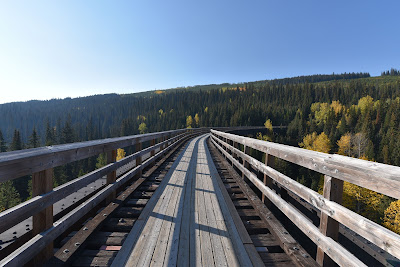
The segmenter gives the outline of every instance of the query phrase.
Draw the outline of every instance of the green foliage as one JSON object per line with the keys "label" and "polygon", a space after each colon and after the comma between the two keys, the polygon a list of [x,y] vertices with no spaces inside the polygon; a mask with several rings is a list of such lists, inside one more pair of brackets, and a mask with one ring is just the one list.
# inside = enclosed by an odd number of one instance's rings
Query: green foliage
{"label": "green foliage", "polygon": [[12,181],[5,181],[7,182],[0,183],[0,211],[10,208],[20,203],[20,199],[19,194],[13,185]]}
{"label": "green foliage", "polygon": [[6,152],[7,150],[6,142],[5,141],[2,133],[0,130],[0,152]]}
{"label": "green foliage", "polygon": [[96,167],[96,169],[103,167],[107,164],[107,158],[105,153],[101,153],[97,158]]}
{"label": "green foliage", "polygon": [[140,133],[140,134],[144,134],[147,133],[148,130],[146,125],[143,121],[139,126],[138,129]]}

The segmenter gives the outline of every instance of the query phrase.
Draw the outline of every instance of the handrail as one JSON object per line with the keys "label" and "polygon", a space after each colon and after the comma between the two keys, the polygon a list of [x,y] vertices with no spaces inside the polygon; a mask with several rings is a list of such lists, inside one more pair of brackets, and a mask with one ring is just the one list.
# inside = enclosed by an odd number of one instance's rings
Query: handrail
{"label": "handrail", "polygon": [[[332,239],[327,239],[322,227],[326,227],[327,222],[331,218],[344,225],[394,256],[400,257],[400,236],[389,230],[356,213],[329,199],[330,185],[326,182],[335,179],[351,182],[363,187],[385,194],[389,191],[387,185],[373,185],[377,183],[392,181],[394,185],[391,190],[395,191],[400,182],[400,167],[391,166],[337,155],[332,155],[254,139],[222,132],[211,130],[213,144],[272,202],[308,236],[315,242],[322,251],[339,264],[361,265],[357,258],[342,251],[342,247]],[[245,153],[248,147],[252,148],[265,153],[297,164],[319,172],[325,174],[324,196],[304,186],[267,165],[257,160]],[[294,193],[321,211],[321,219],[320,230],[311,223],[309,223],[307,218],[290,205],[267,186],[266,181],[262,182],[246,167],[247,163],[254,169],[261,172],[278,183],[284,188]],[[238,149],[235,144],[243,144],[245,152]],[[399,196],[399,192],[391,192],[391,196]],[[241,158],[245,164],[241,164],[235,157]],[[359,177],[355,175],[359,173],[365,173]],[[384,174],[377,175],[381,170]],[[372,179],[377,179],[375,183]]]}
{"label": "handrail", "polygon": [[166,148],[162,150],[142,163],[141,165],[137,166],[119,178],[112,184],[108,185],[82,204],[57,221],[48,229],[38,234],[0,262],[0,266],[8,265],[13,266],[21,266],[25,264],[41,250],[43,249],[67,229],[70,227],[85,214],[106,198],[109,194],[116,190],[117,188],[125,183],[140,171],[153,162],[155,158],[159,157],[162,154],[176,145],[182,137],[180,138],[175,138],[176,140]]}
{"label": "handrail", "polygon": [[[116,190],[134,176],[140,175],[143,169],[178,144],[182,139],[209,130],[199,128],[195,129],[185,129],[115,138],[76,143],[10,152],[0,153],[0,181],[8,181],[24,175],[32,174],[32,186],[34,191],[36,186],[42,187],[44,183],[47,189],[36,188],[37,193],[31,199],[0,213],[0,234],[33,215],[33,222],[32,239],[0,262],[1,267],[5,264],[16,265],[25,264],[44,248],[46,258],[52,256],[52,242],[56,238],[99,203],[105,199],[110,202],[115,196]],[[52,189],[53,177],[52,168],[58,166],[100,154],[107,153],[107,165],[75,179],[56,188]],[[107,184],[97,192],[89,199],[57,221],[53,223],[53,204],[102,177],[107,176]],[[117,148],[123,148],[132,145],[136,145],[136,152],[116,162],[115,157]],[[136,160],[136,167],[120,177],[116,179],[116,170],[121,167]],[[142,142],[151,141],[149,147],[142,149]],[[150,158],[143,162],[141,157],[150,152]],[[161,150],[156,153],[157,149]]]}
{"label": "handrail", "polygon": [[162,132],[143,134],[124,137],[111,138],[105,139],[66,144],[51,146],[15,151],[0,153],[0,182],[2,182],[44,170],[59,166],[72,162],[83,159],[113,150],[133,145],[154,139],[160,138],[164,138],[171,135],[176,135],[187,131],[187,129],[181,129]]}

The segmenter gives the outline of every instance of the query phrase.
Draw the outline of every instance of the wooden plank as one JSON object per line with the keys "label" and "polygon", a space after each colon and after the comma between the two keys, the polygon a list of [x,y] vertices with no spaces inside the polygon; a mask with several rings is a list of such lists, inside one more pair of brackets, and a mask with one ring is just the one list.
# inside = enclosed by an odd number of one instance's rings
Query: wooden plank
{"label": "wooden plank", "polygon": [[[372,221],[352,211],[333,201],[328,200],[316,192],[266,165],[238,150],[235,150],[240,156],[245,158],[255,168],[268,175],[287,189],[299,196],[306,201],[323,212],[327,213],[330,217],[354,231],[373,243],[382,249],[395,256],[400,258],[400,235],[399,235]],[[214,139],[212,143],[216,144]]]}
{"label": "wooden plank", "polygon": [[158,188],[151,199],[143,210],[137,221],[125,241],[124,245],[117,255],[113,262],[112,266],[125,266],[128,260],[132,249],[136,243],[144,226],[146,222],[146,219],[152,211],[168,182],[174,170],[177,166],[183,156],[184,152],[183,151],[173,164]]}
{"label": "wooden plank", "polygon": [[[224,217],[216,193],[210,195],[212,204],[214,208],[213,211],[214,211],[217,224],[217,227],[219,231],[219,236],[221,237],[221,241],[224,251],[226,260],[228,266],[239,266],[239,261],[235,253],[234,245],[233,245],[229,232],[225,223]],[[211,192],[215,192],[214,184],[212,180],[208,179],[209,183],[208,184],[207,190]],[[203,157],[207,158],[207,154]],[[210,173],[209,168],[207,173]]]}
{"label": "wooden plank", "polygon": [[211,195],[215,195],[214,190],[211,179],[210,172],[208,168],[208,163],[206,157],[204,145],[204,139],[202,139],[199,145],[198,154],[199,155],[197,163],[196,175],[196,179],[199,179],[202,185],[204,201],[205,205],[207,225],[209,226],[210,232],[209,231],[214,258],[215,265],[220,266],[228,266],[226,258],[225,253],[219,234],[216,215],[214,211],[219,209],[218,203],[213,203],[211,200]]}
{"label": "wooden plank", "polygon": [[[36,173],[32,174],[32,195],[33,197],[52,191],[53,187],[53,175],[54,177],[53,169],[49,169]],[[53,226],[53,205],[47,207],[43,210],[33,216],[33,227],[32,234],[37,235]],[[53,256],[53,243],[51,242],[43,249],[37,254],[33,261],[35,265],[39,265]]]}
{"label": "wooden plank", "polygon": [[195,152],[198,146],[198,137],[191,142],[194,142],[191,153],[188,171],[186,175],[183,192],[182,191],[183,197],[180,201],[176,215],[176,223],[175,230],[170,235],[170,240],[168,243],[168,247],[166,255],[169,259],[164,264],[164,266],[190,266],[190,244],[191,238],[194,232],[191,232],[190,226],[194,222],[194,218],[191,214],[194,204],[194,189],[197,155]]}
{"label": "wooden plank", "polygon": [[170,244],[173,238],[172,233],[179,232],[177,225],[180,220],[178,213],[179,209],[182,208],[180,199],[183,192],[182,186],[184,185],[186,176],[182,173],[178,173],[180,174],[175,181],[171,180],[169,186],[173,187],[173,192],[167,208],[165,214],[166,220],[165,218],[162,222],[160,233],[156,242],[155,248],[151,260],[151,266],[161,266],[165,265],[165,261],[168,262],[168,258],[170,255]]}
{"label": "wooden plank", "polygon": [[[343,181],[333,178],[329,176],[325,175],[324,178],[324,182],[323,195],[326,199],[337,202],[338,204],[342,204],[343,194]],[[338,241],[339,229],[339,223],[335,220],[329,217],[326,213],[322,212],[320,219],[320,231],[325,235],[332,238],[334,240]],[[334,261],[327,256],[322,249],[318,247],[317,252],[316,260],[320,265],[327,266],[335,266]]]}
{"label": "wooden plank", "polygon": [[[254,265],[258,267],[262,260],[258,257],[248,257],[251,256],[255,256],[252,254],[248,254],[243,244],[252,244],[251,239],[246,230],[226,190],[213,162],[209,151],[207,146],[205,146],[206,156],[207,154],[208,164],[210,169],[210,173],[213,178],[215,191],[226,223],[230,233],[233,243],[235,247],[235,251],[239,259],[241,265],[246,266]],[[231,157],[228,152],[224,152]]]}
{"label": "wooden plank", "polygon": [[[242,166],[239,162],[235,161],[235,165],[243,172],[246,172],[246,175],[253,184],[264,194],[302,231],[316,244],[321,247],[327,255],[331,257],[337,263],[340,265],[353,266],[366,266],[359,259],[345,249],[339,244],[330,238],[325,236],[302,214],[283,200],[270,189],[263,184],[256,176]],[[223,153],[227,153],[217,143],[213,142],[219,149]],[[226,156],[233,160],[233,158],[229,155]]]}
{"label": "wooden plank", "polygon": [[400,167],[384,164],[333,154],[329,154],[293,147],[286,145],[274,143],[217,131],[211,129],[212,135],[221,136],[260,151],[299,165],[326,175],[355,184],[360,186],[395,198],[400,200]]}
{"label": "wooden plank", "polygon": [[197,201],[198,201],[196,204],[198,208],[199,222],[198,226],[200,230],[200,246],[201,252],[202,266],[215,266],[214,257],[211,245],[210,231],[209,227],[207,223],[206,212],[205,207],[204,194],[201,190],[204,189],[202,184],[202,180],[196,177],[196,181],[199,186],[196,190],[200,190]]}

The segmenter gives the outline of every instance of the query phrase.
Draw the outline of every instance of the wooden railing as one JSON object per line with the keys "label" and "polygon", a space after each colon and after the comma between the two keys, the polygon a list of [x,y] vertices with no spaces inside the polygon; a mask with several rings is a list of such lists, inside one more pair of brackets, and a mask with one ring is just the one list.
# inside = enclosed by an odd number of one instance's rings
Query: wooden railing
{"label": "wooden railing", "polygon": [[[348,209],[341,205],[343,190],[343,180],[400,200],[400,167],[393,166],[337,155],[327,154],[231,134],[211,129],[212,137],[212,142],[225,157],[241,171],[243,175],[260,190],[266,202],[271,202],[279,209],[304,233],[318,246],[316,260],[321,265],[332,265],[332,260],[341,266],[366,266],[363,262],[337,242],[340,223],[395,257],[400,258],[400,236],[376,223]],[[274,169],[273,164],[275,157],[298,165],[320,173],[324,175],[324,188],[323,196]],[[321,211],[320,224],[319,229],[304,215],[285,200],[285,190],[289,191],[303,199]],[[265,163],[261,162],[249,155],[250,148],[265,153]],[[271,188],[273,180],[283,188],[279,195]],[[264,174],[264,179],[260,180],[251,170],[255,170]]]}
{"label": "wooden railing", "polygon": [[[33,215],[33,234],[31,239],[4,259],[0,261],[0,265],[21,266],[34,258],[42,261],[53,255],[53,249],[52,242],[59,236],[100,203],[105,200],[109,203],[114,198],[117,189],[135,176],[140,175],[143,169],[153,163],[159,157],[176,145],[181,139],[209,129],[183,129],[177,130],[115,138],[52,146],[4,153],[0,153],[0,182],[8,181],[26,175],[32,175],[32,187],[33,197],[27,201],[0,213],[0,234]],[[75,179],[53,189],[53,168],[59,166],[94,156],[101,153],[107,153],[107,165]],[[107,176],[107,185],[63,217],[53,222],[53,204],[104,176]],[[116,162],[116,149],[135,145],[135,153]],[[137,161],[135,167],[117,179],[116,174],[117,169],[133,161]],[[144,149],[142,147],[143,142],[149,142],[150,146]],[[146,154],[150,154],[149,158],[142,162],[142,157]]]}

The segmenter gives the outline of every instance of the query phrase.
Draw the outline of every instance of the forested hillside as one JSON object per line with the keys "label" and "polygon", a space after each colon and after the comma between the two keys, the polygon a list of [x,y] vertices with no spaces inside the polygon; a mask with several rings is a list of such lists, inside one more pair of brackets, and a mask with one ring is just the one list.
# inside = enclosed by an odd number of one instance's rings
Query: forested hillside
{"label": "forested hillside", "polygon": [[[71,99],[14,103],[0,105],[0,150],[7,151],[33,147],[136,134],[143,132],[161,131],[186,127],[263,125],[267,119],[271,120],[273,125],[283,125],[288,126],[286,134],[277,136],[261,137],[270,139],[274,141],[329,153],[336,153],[400,166],[400,78],[397,71],[385,72],[379,77],[372,77],[367,73],[305,76],[285,79],[234,84],[211,85],[126,95],[111,94]],[[346,200],[353,209],[382,223],[382,217],[392,200],[382,195],[374,205],[364,202],[372,198],[369,192],[360,192],[357,198],[350,193],[357,189],[348,186],[344,188],[349,196]],[[29,176],[0,186],[0,207],[6,208],[29,197]],[[91,170],[104,163],[104,158],[99,157],[57,168],[55,184],[61,184]],[[285,166],[285,172],[317,191],[320,178],[308,172]]]}

